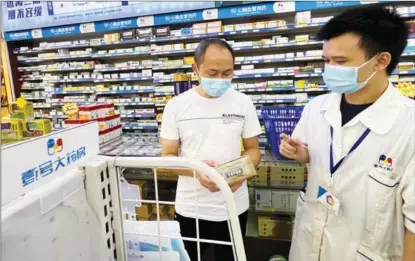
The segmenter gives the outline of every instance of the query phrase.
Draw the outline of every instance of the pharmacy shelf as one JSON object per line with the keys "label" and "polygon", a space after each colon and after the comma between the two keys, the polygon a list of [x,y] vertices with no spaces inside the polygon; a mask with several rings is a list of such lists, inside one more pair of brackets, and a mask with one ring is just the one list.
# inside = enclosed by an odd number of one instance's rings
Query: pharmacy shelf
{"label": "pharmacy shelf", "polygon": [[171,70],[184,69],[188,69],[192,68],[192,67],[191,63],[190,65],[185,64],[187,65],[177,66],[173,67],[173,66],[170,67],[156,66],[152,68],[153,72],[155,70]]}
{"label": "pharmacy shelf", "polygon": [[156,104],[153,102],[115,102],[114,105],[117,106],[153,106]]}
{"label": "pharmacy shelf", "polygon": [[126,94],[130,94],[147,93],[152,93],[154,92],[154,88],[145,88],[147,89],[131,90],[120,90],[102,91],[97,91],[96,93],[97,95],[101,95]]}
{"label": "pharmacy shelf", "polygon": [[413,70],[396,70],[391,74],[394,75],[411,75],[415,74],[415,69],[411,69]]}
{"label": "pharmacy shelf", "polygon": [[117,41],[106,43],[107,42],[102,42],[98,44],[88,43],[78,44],[72,45],[58,46],[42,48],[39,47],[32,49],[20,51],[14,51],[14,54],[34,54],[49,51],[61,49],[74,49],[84,47],[113,47],[132,44],[147,43],[153,43],[168,42],[188,40],[198,40],[206,38],[223,37],[242,37],[246,35],[250,35],[273,33],[278,33],[286,31],[292,31],[298,29],[302,31],[314,30],[319,28],[321,26],[325,23],[309,23],[311,24],[300,25],[300,26],[292,24],[270,28],[266,28],[246,30],[240,30],[228,32],[222,32],[190,35],[180,36],[173,36],[150,38],[145,38],[121,41]]}
{"label": "pharmacy shelf", "polygon": [[20,78],[19,81],[25,82],[32,81],[43,81],[44,79],[44,77],[22,77],[24,78]]}
{"label": "pharmacy shelf", "polygon": [[253,93],[272,92],[287,92],[294,91],[298,93],[307,92],[327,92],[328,90],[329,89],[325,86],[316,87],[310,88],[297,88],[293,86],[289,86],[285,87],[276,87],[258,88],[254,88],[236,89],[239,91],[245,93]]}
{"label": "pharmacy shelf", "polygon": [[253,74],[237,75],[232,78],[235,79],[243,79],[262,78],[282,77],[290,76],[293,76],[297,78],[308,77],[318,77],[322,76],[322,73],[300,73],[296,74],[292,73],[263,73],[261,74]]}
{"label": "pharmacy shelf", "polygon": [[258,88],[254,88],[236,89],[239,91],[245,93],[249,93],[266,92],[285,92],[294,91],[295,89],[295,87],[293,86],[289,86],[285,87],[276,87]]}
{"label": "pharmacy shelf", "polygon": [[91,42],[90,47],[110,47],[122,45],[136,44],[143,43],[149,43],[150,41],[150,37],[148,37],[146,38],[134,39],[130,40],[126,40],[107,42],[103,42],[96,44],[92,43]]}
{"label": "pharmacy shelf", "polygon": [[54,50],[63,49],[72,49],[85,47],[89,47],[91,45],[88,43],[84,43],[80,44],[75,44],[58,46],[48,47],[40,48],[42,47],[34,47],[36,48],[20,51],[14,51],[14,54],[29,54],[45,52]]}
{"label": "pharmacy shelf", "polygon": [[152,66],[130,66],[126,67],[117,67],[101,68],[97,68],[93,71],[98,72],[110,72],[127,71],[139,70],[146,69],[152,69]]}
{"label": "pharmacy shelf", "polygon": [[153,118],[157,115],[155,114],[141,114],[133,113],[131,114],[120,114],[120,117],[123,118],[141,118],[145,119],[149,118]]}
{"label": "pharmacy shelf", "polygon": [[22,59],[18,60],[18,62],[25,63],[36,63],[53,61],[68,60],[78,59],[83,58],[92,58],[92,54],[86,54],[82,55],[73,55],[57,56],[53,57],[41,58],[37,57],[31,58]]}
{"label": "pharmacy shelf", "polygon": [[93,53],[92,58],[108,58],[123,57],[134,56],[132,57],[141,56],[150,56],[152,53],[148,51],[143,51],[145,52],[132,52],[116,53],[94,54]]}
{"label": "pharmacy shelf", "polygon": [[177,50],[163,51],[157,51],[151,52],[151,55],[170,55],[185,54],[194,53],[195,49],[185,49],[181,50]]}
{"label": "pharmacy shelf", "polygon": [[29,101],[44,100],[48,99],[48,97],[25,97],[25,99]]}
{"label": "pharmacy shelf", "polygon": [[95,67],[93,65],[92,67],[88,67],[70,68],[64,68],[48,69],[40,70],[40,72],[48,73],[48,72],[52,73],[53,72],[68,72],[85,71],[90,71],[94,70]]}
{"label": "pharmacy shelf", "polygon": [[321,56],[307,56],[305,57],[288,58],[272,59],[250,60],[244,61],[239,61],[235,62],[236,65],[240,65],[259,64],[278,63],[290,62],[294,62],[301,61],[299,62],[310,61],[321,61],[323,60]]}
{"label": "pharmacy shelf", "polygon": [[154,96],[171,96],[176,94],[173,92],[156,92],[155,91]]}
{"label": "pharmacy shelf", "polygon": [[415,18],[415,13],[409,13],[405,14],[401,14],[399,15],[403,18]]}
{"label": "pharmacy shelf", "polygon": [[35,91],[44,90],[45,87],[35,87],[31,88],[21,88],[21,91]]}
{"label": "pharmacy shelf", "polygon": [[78,79],[73,79],[53,80],[46,80],[47,82],[52,83],[61,83],[80,82],[86,82],[101,83],[120,82],[139,81],[146,81],[151,80],[154,78],[152,77],[127,77],[129,78],[125,78],[105,79],[88,78]]}
{"label": "pharmacy shelf", "polygon": [[49,92],[47,93],[54,95],[71,94],[92,94],[96,92],[93,90],[75,90],[71,91],[66,90],[66,91],[62,88],[56,88],[55,91]]}
{"label": "pharmacy shelf", "polygon": [[18,67],[18,70],[21,72],[35,72],[37,71],[46,73],[61,72],[67,72],[86,71],[90,71],[94,70],[94,66],[89,66],[91,67],[85,67],[67,68],[61,68],[47,69],[43,69],[39,67],[27,67],[29,68],[22,67]]}
{"label": "pharmacy shelf", "polygon": [[51,104],[35,104],[34,103],[33,108],[36,109],[50,108],[52,107]]}
{"label": "pharmacy shelf", "polygon": [[127,130],[158,130],[158,126],[125,126],[123,123],[122,129]]}
{"label": "pharmacy shelf", "polygon": [[295,103],[296,101],[296,99],[294,98],[292,99],[268,99],[264,100],[264,99],[257,100],[253,100],[253,103],[256,104],[280,104],[291,103]]}
{"label": "pharmacy shelf", "polygon": [[50,104],[52,106],[63,106],[65,104],[70,103],[74,103],[78,105],[86,105],[93,104],[94,102],[78,101],[64,101],[60,102],[51,102],[47,104]]}
{"label": "pharmacy shelf", "polygon": [[415,56],[415,50],[414,52],[404,51],[402,55],[404,57],[410,57]]}
{"label": "pharmacy shelf", "polygon": [[48,115],[39,115],[35,116],[35,118],[44,119],[66,119],[69,118],[65,115],[52,115],[54,116]]}

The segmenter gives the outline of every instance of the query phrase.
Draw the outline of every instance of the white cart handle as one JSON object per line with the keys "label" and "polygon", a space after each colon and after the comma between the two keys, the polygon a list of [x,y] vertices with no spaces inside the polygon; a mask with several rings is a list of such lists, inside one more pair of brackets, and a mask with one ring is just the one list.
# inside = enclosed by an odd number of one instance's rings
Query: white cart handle
{"label": "white cart handle", "polygon": [[135,168],[155,168],[178,169],[190,169],[201,172],[208,176],[218,187],[223,194],[225,198],[227,206],[228,215],[230,219],[231,231],[232,232],[236,255],[236,260],[241,261],[246,261],[246,258],[242,235],[236,206],[233,195],[228,183],[226,181],[215,169],[200,161],[196,160],[178,157],[118,157],[114,159],[113,165],[114,167]]}

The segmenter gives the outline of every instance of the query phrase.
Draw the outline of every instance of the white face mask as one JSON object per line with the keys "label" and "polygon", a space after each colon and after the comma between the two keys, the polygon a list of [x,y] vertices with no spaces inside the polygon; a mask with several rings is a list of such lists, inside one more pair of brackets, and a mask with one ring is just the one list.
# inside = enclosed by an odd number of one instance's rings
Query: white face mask
{"label": "white face mask", "polygon": [[333,65],[326,64],[323,76],[324,81],[330,91],[338,93],[347,94],[356,92],[363,88],[373,77],[378,71],[373,72],[371,76],[365,81],[358,83],[357,81],[359,69],[367,64],[377,56],[375,56],[363,64],[356,67],[352,67]]}

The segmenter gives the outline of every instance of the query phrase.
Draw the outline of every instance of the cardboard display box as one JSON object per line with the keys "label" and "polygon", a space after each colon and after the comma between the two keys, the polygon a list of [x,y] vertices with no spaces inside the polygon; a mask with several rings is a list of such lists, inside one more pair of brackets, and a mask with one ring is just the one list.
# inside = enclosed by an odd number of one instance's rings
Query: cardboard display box
{"label": "cardboard display box", "polygon": [[287,240],[291,240],[293,231],[293,222],[291,218],[283,216],[274,217],[270,217],[258,216],[258,235],[261,237],[273,237],[278,239]]}

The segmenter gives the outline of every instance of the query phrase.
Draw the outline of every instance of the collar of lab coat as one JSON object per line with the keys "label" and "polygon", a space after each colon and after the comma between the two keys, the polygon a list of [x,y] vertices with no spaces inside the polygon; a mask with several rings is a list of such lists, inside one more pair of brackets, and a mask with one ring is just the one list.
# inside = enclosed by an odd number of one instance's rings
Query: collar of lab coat
{"label": "collar of lab coat", "polygon": [[[372,131],[380,135],[386,134],[392,127],[396,120],[400,108],[403,104],[402,96],[396,88],[390,83],[385,92],[380,96],[376,102],[355,117],[344,126],[352,126],[360,122]],[[323,103],[321,109],[321,113],[323,113],[326,119],[335,130],[341,128],[341,119],[340,104],[342,95],[337,93],[331,93]]]}

